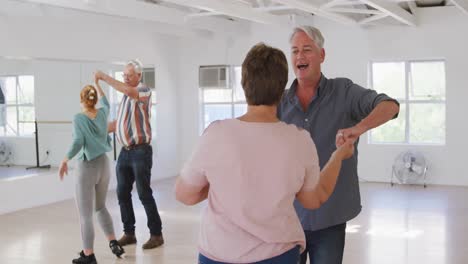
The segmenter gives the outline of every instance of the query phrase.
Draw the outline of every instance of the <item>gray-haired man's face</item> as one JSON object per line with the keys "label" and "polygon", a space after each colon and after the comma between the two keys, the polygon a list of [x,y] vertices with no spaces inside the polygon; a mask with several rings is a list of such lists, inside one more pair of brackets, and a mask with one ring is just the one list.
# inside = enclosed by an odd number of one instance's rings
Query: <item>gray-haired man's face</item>
{"label": "gray-haired man's face", "polygon": [[315,77],[320,76],[321,68],[321,64],[324,60],[325,56],[325,52],[324,49],[318,47],[318,45],[304,32],[300,31],[300,32],[295,33],[291,40],[291,61],[294,72],[298,80],[303,80],[310,79]]}
{"label": "gray-haired man's face", "polygon": [[134,87],[138,86],[139,83],[141,78],[141,73],[137,73],[133,65],[127,65],[124,70],[124,75],[123,73],[124,81],[126,84],[131,86]]}

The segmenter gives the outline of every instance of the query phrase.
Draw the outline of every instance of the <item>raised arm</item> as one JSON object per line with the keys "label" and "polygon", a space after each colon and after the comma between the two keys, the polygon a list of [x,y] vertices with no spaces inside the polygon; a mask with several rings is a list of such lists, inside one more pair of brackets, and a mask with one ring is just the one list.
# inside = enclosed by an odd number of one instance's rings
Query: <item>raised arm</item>
{"label": "raised arm", "polygon": [[101,71],[97,71],[95,74],[95,79],[102,80],[118,91],[132,98],[137,100],[139,97],[139,95],[137,87],[132,87],[126,84],[115,79]]}

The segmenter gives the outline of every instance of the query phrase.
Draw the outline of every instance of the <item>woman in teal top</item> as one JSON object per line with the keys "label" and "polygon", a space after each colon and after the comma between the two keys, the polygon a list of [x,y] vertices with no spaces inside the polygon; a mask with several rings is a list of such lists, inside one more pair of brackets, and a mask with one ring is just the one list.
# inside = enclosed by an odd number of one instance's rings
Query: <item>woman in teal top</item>
{"label": "woman in teal top", "polygon": [[[112,149],[110,143],[110,138],[107,131],[107,121],[109,114],[110,105],[97,80],[96,82],[97,89],[90,85],[85,86],[80,93],[82,111],[74,116],[73,127],[73,142],[66,156],[60,166],[59,173],[60,179],[63,179],[64,175],[68,173],[68,167],[67,162],[78,154],[76,176],[76,189],[75,193],[80,219],[81,231],[83,243],[83,248],[78,258],[73,259],[72,263],[81,264],[97,264],[93,249],[94,238],[93,213],[95,210],[98,221],[109,241],[109,246],[111,250],[117,257],[121,257],[124,251],[115,238],[113,223],[105,204],[108,188],[110,176],[110,168],[108,159],[106,153]],[[98,102],[98,93],[100,98],[101,108],[95,107]]]}

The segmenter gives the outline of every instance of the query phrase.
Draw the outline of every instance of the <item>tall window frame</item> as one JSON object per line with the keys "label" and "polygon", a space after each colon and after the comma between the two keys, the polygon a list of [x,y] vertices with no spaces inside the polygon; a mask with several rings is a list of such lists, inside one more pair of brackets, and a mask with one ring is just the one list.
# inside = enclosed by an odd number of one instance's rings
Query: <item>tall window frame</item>
{"label": "tall window frame", "polygon": [[33,137],[35,130],[34,126],[35,116],[35,82],[34,75],[28,74],[22,75],[10,75],[0,76],[0,85],[4,98],[4,104],[0,105],[0,136],[5,137]]}
{"label": "tall window frame", "polygon": [[[241,67],[233,65],[211,65],[209,66],[201,66],[200,70],[211,67],[215,68],[217,67],[226,69],[226,84],[220,87],[212,86],[208,87],[204,87],[199,83],[200,108],[200,134],[212,121],[233,118],[240,116],[246,113],[247,109],[247,104],[241,82]],[[202,78],[201,73],[199,78]]]}
{"label": "tall window frame", "polygon": [[[419,145],[445,145],[446,139],[446,64],[444,59],[431,59],[427,60],[406,60],[384,61],[371,61],[369,64],[369,86],[373,89],[380,93],[385,93],[399,101],[400,105],[400,113],[398,118],[370,131],[368,139],[368,144],[396,144]],[[388,83],[394,83],[392,88]],[[388,132],[393,130],[393,134]]]}

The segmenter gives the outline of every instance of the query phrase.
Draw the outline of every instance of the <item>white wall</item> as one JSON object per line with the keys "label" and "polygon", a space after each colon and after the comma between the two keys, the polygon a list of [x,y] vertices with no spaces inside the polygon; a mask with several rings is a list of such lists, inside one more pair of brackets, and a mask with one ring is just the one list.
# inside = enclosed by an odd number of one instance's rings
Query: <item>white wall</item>
{"label": "white wall", "polygon": [[[156,138],[153,142],[154,154],[153,180],[174,176],[178,173],[178,134],[177,113],[178,59],[174,52],[178,49],[179,43],[178,38],[155,33],[150,24],[146,26],[132,21],[92,15],[70,13],[62,16],[0,16],[0,57],[32,57],[40,60],[24,61],[17,63],[13,60],[0,60],[0,75],[22,71],[36,74],[36,111],[38,119],[50,121],[59,120],[72,120],[73,114],[79,110],[79,92],[83,84],[91,81],[91,73],[95,70],[94,66],[106,67],[113,62],[124,62],[129,59],[138,58],[145,64],[156,66],[156,90],[158,96]],[[29,180],[0,181],[0,197],[2,201],[9,200],[10,204],[0,206],[0,213],[56,201],[74,196],[72,184],[61,184],[54,173],[49,173],[45,178]],[[50,164],[57,165],[61,161],[70,142],[71,136],[71,125],[63,125],[47,126],[43,124],[40,128],[41,162],[45,157],[45,149],[51,150]],[[17,138],[12,141],[18,164],[35,165],[34,138]],[[11,193],[23,193],[21,200]],[[98,61],[101,63],[91,63],[85,61]],[[60,193],[50,193],[60,189]],[[116,185],[112,182],[111,188]]]}
{"label": "white wall", "polygon": [[[180,38],[155,33],[152,25],[121,19],[92,15],[76,14],[72,12],[65,15],[35,14],[31,16],[0,16],[0,35],[4,36],[0,42],[0,56],[46,58],[46,63],[42,60],[29,62],[0,64],[0,74],[13,69],[28,71],[37,70],[36,110],[39,117],[45,120],[65,119],[70,120],[73,113],[79,109],[77,93],[95,66],[89,61],[100,61],[101,67],[132,58],[140,58],[144,64],[154,65],[156,69],[156,87],[158,95],[158,110],[155,146],[155,164],[153,172],[153,180],[176,175],[198,140],[200,117],[198,82],[198,69],[199,65],[222,64],[240,65],[246,53],[254,43],[261,41],[280,48],[289,53],[289,30],[260,25],[245,28],[246,35],[202,39],[192,36]],[[410,146],[425,153],[431,165],[429,175],[431,182],[437,184],[468,185],[468,178],[463,175],[464,153],[467,144],[463,137],[466,126],[462,120],[467,107],[463,100],[467,95],[465,71],[468,67],[468,54],[464,52],[468,39],[465,33],[468,18],[455,7],[423,9],[419,14],[420,26],[411,28],[403,26],[368,29],[345,26],[319,19],[312,23],[321,28],[326,38],[325,44],[327,55],[323,70],[327,77],[346,76],[367,87],[367,65],[370,59],[406,59],[445,58],[447,62],[447,142],[445,146]],[[73,197],[73,185],[70,178],[65,184],[58,181],[54,171],[45,176],[31,177],[27,180],[0,181],[0,197],[2,201],[8,199],[9,205],[0,207],[0,213],[47,203]],[[386,182],[390,176],[390,167],[394,157],[409,146],[369,145],[365,134],[360,143],[360,174],[363,179]],[[57,165],[63,155],[70,138],[70,127],[64,125],[61,129],[41,128],[41,160],[46,149],[51,149],[51,163]],[[30,139],[15,139],[15,151],[22,156],[16,158],[26,165],[34,165],[34,140]],[[290,81],[294,78],[291,70]],[[20,192],[27,196],[17,196]],[[49,72],[55,69],[55,75]]]}
{"label": "white wall", "polygon": [[[468,16],[455,7],[446,7],[442,8],[424,8],[418,13],[420,27],[392,26],[373,28],[365,28],[345,26],[317,18],[314,24],[321,29],[325,37],[326,60],[323,66],[323,72],[328,77],[346,77],[363,86],[367,87],[367,67],[370,60],[383,59],[388,60],[442,58],[446,59],[447,94],[446,145],[442,146],[373,145],[367,144],[367,135],[361,136],[359,167],[360,175],[364,180],[383,182],[389,182],[392,163],[397,154],[404,150],[415,149],[425,153],[430,165],[428,176],[431,184],[468,185],[468,177],[464,176],[465,153],[468,142],[463,138],[468,126],[463,120],[468,107],[464,101],[468,94],[466,71],[468,67],[468,53],[464,52],[468,44],[468,36],[466,32]],[[198,66],[213,64],[231,64],[240,65],[248,50],[253,44],[262,41],[279,48],[289,55],[289,31],[257,26],[253,28],[251,37],[210,40],[200,40],[192,39],[182,49],[180,74],[186,77],[180,84],[183,96],[180,111],[180,125],[185,127],[181,130],[180,165],[187,159],[197,141],[199,125],[199,105],[197,85]]]}

